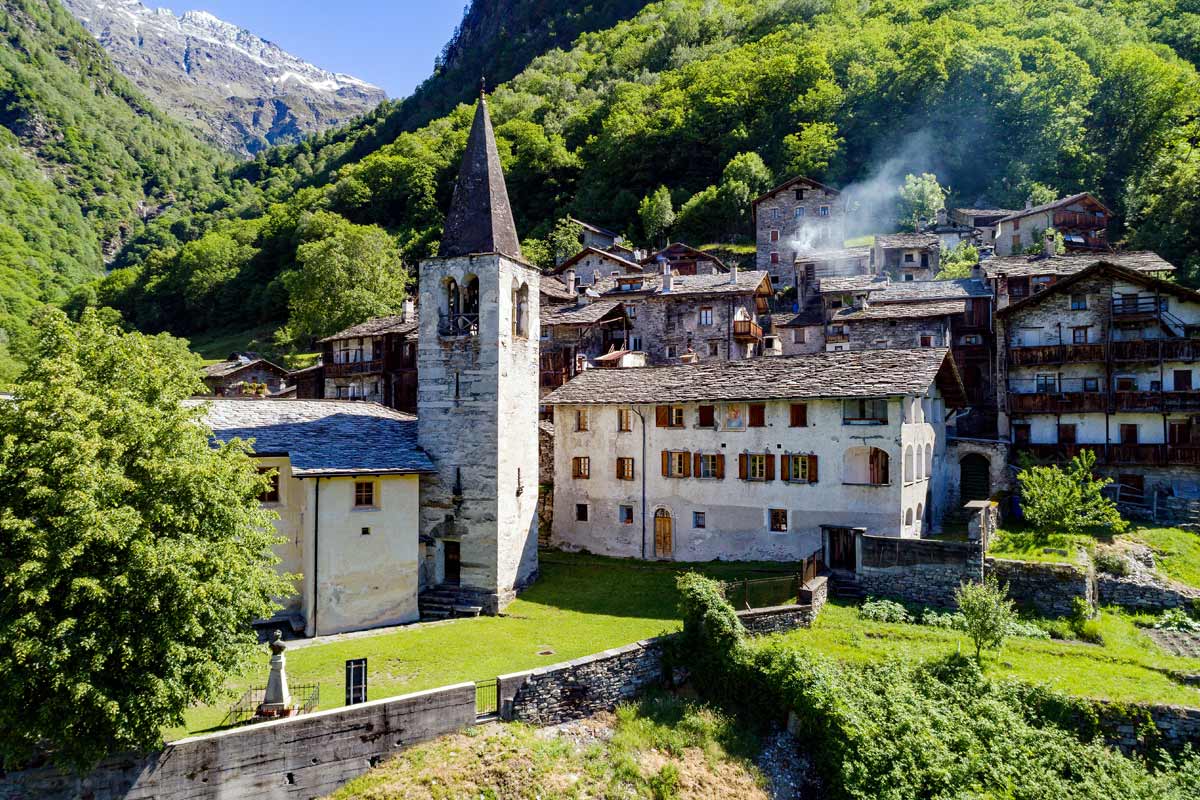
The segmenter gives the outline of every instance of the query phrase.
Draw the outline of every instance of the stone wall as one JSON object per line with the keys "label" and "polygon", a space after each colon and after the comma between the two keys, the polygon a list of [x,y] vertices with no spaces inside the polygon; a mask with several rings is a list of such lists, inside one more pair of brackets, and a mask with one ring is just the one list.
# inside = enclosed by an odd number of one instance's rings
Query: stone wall
{"label": "stone wall", "polygon": [[996,577],[1001,584],[1008,584],[1009,596],[1020,606],[1050,617],[1069,616],[1073,613],[1073,602],[1076,597],[1083,597],[1094,607],[1096,600],[1094,577],[1090,561],[1080,565],[1028,562],[990,558],[986,559],[986,573]]}
{"label": "stone wall", "polygon": [[1121,705],[1096,701],[1096,705],[1101,731],[1107,743],[1129,753],[1152,754],[1159,746],[1172,751],[1180,750],[1189,743],[1194,746],[1200,742],[1200,709],[1169,705]]}
{"label": "stone wall", "polygon": [[921,347],[921,336],[931,336],[934,347],[945,347],[950,345],[949,316],[908,319],[856,319],[852,317],[842,320],[835,316],[831,323],[845,325],[851,350],[880,349],[901,349]]}
{"label": "stone wall", "polygon": [[750,635],[765,635],[784,632],[800,628],[811,627],[827,600],[828,590],[827,576],[821,575],[813,578],[802,587],[796,604],[744,610],[737,612],[740,621]]}
{"label": "stone wall", "polygon": [[867,594],[915,604],[940,608],[954,608],[954,591],[964,582],[981,580],[983,575],[983,548],[979,543],[894,538],[863,535],[859,539],[859,564],[857,570],[857,581]]}
{"label": "stone wall", "polygon": [[322,797],[404,747],[475,724],[475,684],[462,684],[171,742],[160,752],[144,756],[131,755],[109,758],[83,779],[45,765],[6,773],[0,783],[0,800],[54,800],[74,798],[93,800],[151,800],[159,797],[174,800],[200,800],[253,797],[261,800]]}
{"label": "stone wall", "polygon": [[1098,602],[1104,605],[1115,605],[1138,610],[1159,611],[1170,608],[1188,608],[1195,602],[1200,601],[1200,590],[1189,587],[1165,585],[1159,582],[1139,576],[1120,577],[1101,573],[1096,576]]}

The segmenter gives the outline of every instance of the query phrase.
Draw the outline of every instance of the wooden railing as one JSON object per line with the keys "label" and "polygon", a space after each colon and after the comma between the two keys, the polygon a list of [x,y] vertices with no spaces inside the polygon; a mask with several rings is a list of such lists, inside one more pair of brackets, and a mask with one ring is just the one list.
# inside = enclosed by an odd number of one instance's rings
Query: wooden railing
{"label": "wooden railing", "polygon": [[1086,392],[1079,391],[1062,393],[1027,393],[1009,392],[1009,410],[1013,413],[1052,413],[1075,412],[1104,412],[1107,407],[1107,396],[1102,392]]}
{"label": "wooden railing", "polygon": [[1017,451],[1027,453],[1038,460],[1061,462],[1069,461],[1085,449],[1095,452],[1098,463],[1113,465],[1146,466],[1200,466],[1200,446],[1191,445],[1135,444],[1114,443],[1108,444],[1066,443],[1052,444],[1026,443],[1012,445]]}
{"label": "wooden railing", "polygon": [[1113,341],[1110,345],[1110,352],[1114,361],[1156,361],[1160,359],[1169,361],[1174,360],[1186,361],[1200,359],[1200,340],[1184,339],[1149,339],[1133,341]]}
{"label": "wooden railing", "polygon": [[733,335],[735,339],[761,340],[763,334],[761,326],[750,320],[734,320],[733,325]]}
{"label": "wooden railing", "polygon": [[1107,228],[1108,222],[1107,216],[1097,216],[1085,213],[1068,211],[1055,211],[1053,218],[1053,226],[1058,229],[1083,230],[1099,230]]}
{"label": "wooden railing", "polygon": [[382,372],[383,368],[383,359],[374,359],[370,360],[325,364],[326,375],[330,377],[340,377],[352,375],[368,374]]}
{"label": "wooden railing", "polygon": [[1103,362],[1105,358],[1105,347],[1103,343],[1091,343],[1087,344],[1056,344],[1036,346],[1015,346],[1009,348],[1009,361],[1012,366],[1029,366],[1033,365],[1078,362]]}

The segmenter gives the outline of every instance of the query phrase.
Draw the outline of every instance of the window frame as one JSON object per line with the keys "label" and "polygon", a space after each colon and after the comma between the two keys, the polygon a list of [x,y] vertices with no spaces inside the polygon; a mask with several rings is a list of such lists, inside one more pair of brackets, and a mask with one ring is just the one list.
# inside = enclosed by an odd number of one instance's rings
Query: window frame
{"label": "window frame", "polygon": [[[843,398],[843,425],[884,425],[889,424],[888,398]],[[847,408],[850,403],[858,404],[857,410],[860,416],[847,416]],[[869,415],[868,411],[876,411],[875,415]],[[882,417],[878,412],[882,409]]]}
{"label": "window frame", "polygon": [[617,429],[618,432],[632,432],[632,426],[633,414],[632,409],[626,408],[618,408]]}
{"label": "window frame", "polygon": [[575,432],[586,432],[590,430],[589,425],[589,411],[585,408],[578,408],[575,412]]}
{"label": "window frame", "polygon": [[698,324],[701,326],[713,326],[713,306],[703,306],[699,308],[698,315]]}
{"label": "window frame", "polygon": [[1070,295],[1070,309],[1074,311],[1088,309],[1087,297],[1087,293],[1075,293]]}
{"label": "window frame", "polygon": [[634,457],[617,456],[616,472],[618,480],[633,481],[636,475],[636,467]]}
{"label": "window frame", "polygon": [[[376,510],[380,508],[378,493],[378,481],[371,479],[355,479],[353,489],[353,510]],[[371,502],[363,502],[364,498]]]}
{"label": "window frame", "polygon": [[589,504],[585,503],[575,503],[575,522],[590,522],[590,511]]}
{"label": "window frame", "polygon": [[572,459],[572,479],[590,479],[590,456],[574,456]]}
{"label": "window frame", "polygon": [[811,483],[811,454],[790,454],[786,460],[787,468],[787,474],[784,480],[789,483]]}
{"label": "window frame", "polygon": [[703,479],[710,479],[714,480],[720,478],[719,454],[713,453],[698,453],[699,462],[699,469],[695,477]]}
{"label": "window frame", "polygon": [[748,481],[762,482],[766,482],[766,464],[767,454],[761,453],[748,453],[746,461],[746,473]]}
{"label": "window frame", "polygon": [[257,468],[258,474],[263,475],[267,475],[270,481],[270,486],[259,495],[259,503],[265,506],[277,506],[282,504],[282,498],[280,474],[280,468],[271,466],[263,466]]}
{"label": "window frame", "polygon": [[706,511],[694,511],[692,513],[692,528],[695,530],[706,530],[707,528]]}
{"label": "window frame", "polygon": [[768,526],[768,530],[772,533],[787,533],[789,529],[788,526],[788,509],[767,508]]}
{"label": "window frame", "polygon": [[634,525],[635,511],[633,505],[623,504],[618,505],[618,524],[625,525]]}
{"label": "window frame", "polygon": [[747,407],[747,428],[763,428],[767,426],[766,419],[766,403],[749,403]]}
{"label": "window frame", "polygon": [[673,478],[685,478],[689,476],[690,471],[689,469],[691,457],[691,453],[687,451],[668,451],[668,477]]}

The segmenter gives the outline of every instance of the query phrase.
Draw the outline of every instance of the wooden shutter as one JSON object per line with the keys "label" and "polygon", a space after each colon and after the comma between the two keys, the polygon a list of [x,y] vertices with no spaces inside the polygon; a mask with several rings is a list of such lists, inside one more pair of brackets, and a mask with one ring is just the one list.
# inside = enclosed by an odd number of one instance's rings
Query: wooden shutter
{"label": "wooden shutter", "polygon": [[808,455],[809,463],[809,469],[808,478],[810,483],[816,483],[818,480],[818,455]]}
{"label": "wooden shutter", "polygon": [[693,454],[693,472],[692,474],[698,477],[701,475],[701,465],[702,455],[698,452]]}
{"label": "wooden shutter", "polygon": [[725,475],[725,458],[724,454],[716,454],[716,478],[720,479],[724,479]]}
{"label": "wooden shutter", "polygon": [[713,427],[715,424],[715,407],[711,405],[701,405],[698,409],[698,421],[700,426],[705,427]]}
{"label": "wooden shutter", "polygon": [[781,462],[782,479],[786,482],[791,482],[791,466],[792,456],[784,454],[780,456]]}
{"label": "wooden shutter", "polygon": [[691,459],[687,457],[687,453],[685,452],[681,454],[685,456],[682,460],[683,470],[683,477],[687,478],[692,476],[691,463]]}
{"label": "wooden shutter", "polygon": [[619,457],[616,460],[616,480],[624,480],[623,467],[623,459]]}
{"label": "wooden shutter", "polygon": [[790,427],[807,427],[807,405],[803,403],[795,403],[790,405]]}
{"label": "wooden shutter", "polygon": [[739,478],[742,480],[747,480],[748,476],[748,455],[743,453],[738,455],[739,471]]}
{"label": "wooden shutter", "polygon": [[656,427],[669,427],[670,423],[670,406],[657,406],[655,411],[656,419]]}
{"label": "wooden shutter", "polygon": [[765,427],[765,404],[749,404],[749,414],[748,427]]}
{"label": "wooden shutter", "polygon": [[765,480],[772,481],[775,479],[775,458],[774,454],[765,454]]}
{"label": "wooden shutter", "polygon": [[670,477],[670,451],[664,450],[661,455],[662,461],[662,473],[663,477]]}

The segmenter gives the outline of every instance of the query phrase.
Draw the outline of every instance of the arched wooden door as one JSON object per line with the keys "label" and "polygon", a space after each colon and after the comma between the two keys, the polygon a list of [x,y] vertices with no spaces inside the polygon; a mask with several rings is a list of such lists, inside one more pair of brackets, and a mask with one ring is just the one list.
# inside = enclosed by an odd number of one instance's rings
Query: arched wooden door
{"label": "arched wooden door", "polygon": [[673,548],[673,527],[670,512],[664,509],[657,509],[654,514],[655,554],[656,558],[668,558],[672,556]]}
{"label": "arched wooden door", "polygon": [[990,495],[990,465],[988,459],[980,454],[972,453],[964,456],[960,461],[960,496],[963,503],[975,500],[986,500]]}

